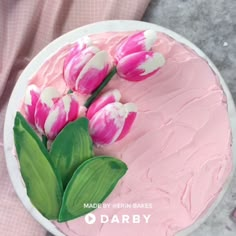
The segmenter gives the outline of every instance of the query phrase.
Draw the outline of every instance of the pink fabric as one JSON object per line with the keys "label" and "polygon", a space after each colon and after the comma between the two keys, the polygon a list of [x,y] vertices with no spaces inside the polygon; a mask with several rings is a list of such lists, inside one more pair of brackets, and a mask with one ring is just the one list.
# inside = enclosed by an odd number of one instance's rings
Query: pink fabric
{"label": "pink fabric", "polygon": [[45,235],[45,230],[33,219],[20,202],[14,191],[9,179],[4,158],[3,145],[3,133],[4,119],[6,108],[11,92],[16,81],[22,71],[32,58],[45,46],[51,41],[62,34],[80,26],[93,22],[112,19],[133,19],[140,20],[150,0],[122,0],[118,1],[114,0],[73,0],[69,1],[59,0],[52,0],[48,1],[44,0],[1,0],[0,3],[0,127],[1,131],[0,140],[0,229],[0,235],[5,236],[38,236]]}

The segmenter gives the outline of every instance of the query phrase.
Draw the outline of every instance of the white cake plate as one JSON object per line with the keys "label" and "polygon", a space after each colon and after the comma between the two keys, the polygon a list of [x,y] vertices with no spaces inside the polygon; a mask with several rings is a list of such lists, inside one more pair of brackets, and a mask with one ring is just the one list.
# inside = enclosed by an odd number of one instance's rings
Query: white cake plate
{"label": "white cake plate", "polygon": [[37,221],[49,231],[56,236],[63,236],[64,234],[59,231],[54,224],[42,216],[34,207],[31,203],[27,195],[26,190],[20,172],[18,162],[13,153],[14,146],[13,133],[14,118],[24,95],[28,82],[45,61],[45,59],[56,53],[60,48],[69,43],[73,42],[86,35],[107,32],[116,32],[140,30],[152,29],[159,32],[163,32],[173,38],[177,41],[182,43],[193,49],[196,53],[207,61],[209,65],[218,77],[225,93],[227,97],[228,105],[228,110],[231,124],[233,139],[233,170],[231,174],[217,198],[211,206],[193,225],[178,233],[177,236],[185,236],[200,226],[213,211],[220,201],[228,188],[230,181],[231,181],[236,164],[236,143],[234,139],[236,136],[236,112],[233,100],[229,90],[222,77],[217,69],[209,58],[198,48],[188,40],[172,31],[157,25],[149,23],[137,21],[131,21],[115,20],[113,21],[108,21],[100,22],[84,26],[74,30],[56,39],[47,46],[30,62],[21,75],[11,95],[6,114],[4,130],[4,148],[8,171],[15,190],[18,196],[26,208]]}

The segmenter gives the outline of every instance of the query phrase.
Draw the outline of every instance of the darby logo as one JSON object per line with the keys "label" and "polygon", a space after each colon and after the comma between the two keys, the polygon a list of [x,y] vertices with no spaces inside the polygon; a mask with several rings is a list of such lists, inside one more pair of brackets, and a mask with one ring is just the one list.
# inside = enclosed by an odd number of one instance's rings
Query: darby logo
{"label": "darby logo", "polygon": [[90,213],[86,215],[85,218],[85,222],[88,224],[94,224],[96,222],[96,218],[94,214]]}
{"label": "darby logo", "polygon": [[[100,215],[99,221],[104,224],[108,223],[115,224],[130,224],[149,223],[149,221],[151,217],[151,215],[136,215],[138,214],[130,216],[128,215],[120,215],[122,216],[114,215],[110,217],[110,219],[108,215]],[[94,224],[96,221],[97,220],[95,215],[91,213],[90,213],[85,216],[85,222],[88,224]]]}

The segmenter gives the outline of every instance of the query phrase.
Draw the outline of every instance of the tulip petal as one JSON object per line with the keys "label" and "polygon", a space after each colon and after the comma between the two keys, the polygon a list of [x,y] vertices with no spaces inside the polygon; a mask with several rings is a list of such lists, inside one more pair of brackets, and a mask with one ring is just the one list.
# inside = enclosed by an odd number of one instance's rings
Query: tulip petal
{"label": "tulip petal", "polygon": [[67,57],[66,58],[64,64],[64,79],[68,87],[73,90],[75,89],[75,86],[76,80],[79,75],[81,71],[85,65],[99,50],[99,49],[93,46],[87,47],[83,47],[79,45],[77,44],[71,51]]}
{"label": "tulip petal", "polygon": [[50,139],[54,139],[57,135],[69,122],[73,121],[78,118],[79,112],[79,105],[78,100],[75,95],[71,94],[67,94],[58,100],[53,106],[50,110],[50,111],[45,121],[44,129],[45,131],[46,136]]}
{"label": "tulip petal", "polygon": [[134,53],[127,56],[126,56],[119,61],[117,67],[117,72],[119,76],[127,80],[134,81],[140,81],[145,79],[151,76],[159,70],[165,63],[165,59],[162,54],[158,53],[155,53],[151,51],[141,51],[143,52]]}
{"label": "tulip petal", "polygon": [[27,87],[23,105],[26,117],[26,118],[30,124],[35,125],[35,119],[34,117],[36,105],[40,96],[40,91],[38,87],[32,84]]}
{"label": "tulip petal", "polygon": [[[80,39],[75,43],[74,44],[74,45],[69,52],[67,58],[66,56],[64,64],[65,62],[65,65],[66,63],[67,65],[70,60],[72,56],[73,57],[77,55],[77,53],[92,45],[92,42],[90,38],[86,36]],[[70,55],[71,57],[68,56]]]}
{"label": "tulip petal", "polygon": [[91,119],[94,114],[102,108],[108,104],[112,103],[117,102],[120,100],[121,96],[120,91],[116,89],[107,92],[103,94],[92,103],[87,112],[87,118],[90,119]]}
{"label": "tulip petal", "polygon": [[118,46],[116,50],[116,52],[115,59],[118,61],[125,56],[138,52],[143,51],[149,51],[157,39],[157,34],[155,31],[151,30],[147,30],[145,31],[139,32],[130,36],[129,37],[124,39]]}
{"label": "tulip petal", "polygon": [[107,105],[100,110],[95,114],[93,116],[91,120],[90,121],[90,132],[94,143],[98,146],[115,142],[120,135],[123,129],[125,120],[127,116],[127,112],[123,105],[124,104],[118,103],[120,102],[116,102]]}
{"label": "tulip petal", "polygon": [[82,39],[80,40],[74,44],[74,45],[70,50],[68,53],[68,54],[65,58],[64,63],[64,67],[68,65],[71,60],[71,58],[75,57],[79,53],[86,48],[87,48],[88,44],[87,46],[87,43]]}
{"label": "tulip petal", "polygon": [[91,94],[102,82],[108,74],[111,68],[111,61],[109,56],[107,52],[105,51],[100,51],[94,55],[87,63],[83,68],[78,77],[76,81],[75,88],[76,91],[78,91],[83,94]]}
{"label": "tulip petal", "polygon": [[125,121],[122,131],[120,135],[117,139],[116,141],[120,140],[126,136],[130,130],[136,117],[137,113],[137,108],[135,104],[133,103],[128,103],[123,106],[127,109],[128,115],[125,120]]}
{"label": "tulip petal", "polygon": [[44,127],[45,121],[48,115],[51,108],[58,99],[59,99],[60,95],[58,91],[54,88],[52,87],[48,87],[44,89],[40,95],[39,99],[35,108],[35,112],[34,116],[35,120],[35,125],[38,130],[40,133],[44,133]]}

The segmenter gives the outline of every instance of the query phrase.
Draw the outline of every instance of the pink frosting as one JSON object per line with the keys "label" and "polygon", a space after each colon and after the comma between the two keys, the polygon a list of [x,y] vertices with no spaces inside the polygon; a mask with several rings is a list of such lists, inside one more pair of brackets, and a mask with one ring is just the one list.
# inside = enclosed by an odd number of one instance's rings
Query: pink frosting
{"label": "pink frosting", "polygon": [[[95,223],[90,225],[86,223],[84,217],[65,223],[55,223],[61,231],[70,236],[113,236],[128,235],[137,236],[146,235],[171,236],[194,223],[210,206],[221,190],[232,169],[231,144],[231,134],[226,99],[224,94],[215,75],[207,63],[189,48],[175,41],[164,34],[159,33],[157,42],[153,48],[156,52],[160,52],[166,57],[166,64],[156,75],[142,82],[131,82],[117,77],[112,80],[106,89],[120,89],[122,96],[122,102],[134,102],[138,108],[137,117],[129,134],[123,139],[115,143],[96,150],[97,154],[107,154],[122,159],[128,166],[128,171],[111,194],[105,201],[106,204],[146,203],[153,208],[113,208],[100,208],[92,212],[98,219]],[[43,65],[31,82],[41,87],[51,85],[56,87],[62,92],[66,92],[62,71],[64,58],[71,46],[66,46]],[[108,33],[91,36],[97,46],[103,49],[108,49],[113,55],[115,44],[121,41],[127,33]],[[151,215],[149,222],[123,224],[111,223],[101,224],[99,218],[104,214],[110,216],[116,215],[121,219],[122,215]]]}

